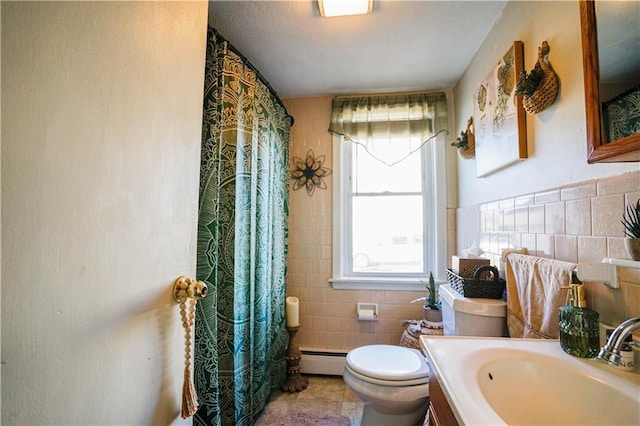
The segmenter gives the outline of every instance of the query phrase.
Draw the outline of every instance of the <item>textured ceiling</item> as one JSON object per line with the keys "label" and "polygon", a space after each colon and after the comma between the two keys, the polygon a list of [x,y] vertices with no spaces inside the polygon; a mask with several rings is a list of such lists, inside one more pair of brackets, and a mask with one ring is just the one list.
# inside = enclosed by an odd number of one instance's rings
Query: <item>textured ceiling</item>
{"label": "textured ceiling", "polygon": [[209,23],[253,64],[282,98],[287,98],[356,93],[449,88],[454,87],[506,5],[506,1],[416,1],[374,0],[374,14],[355,16],[327,18],[320,17],[316,1],[215,1],[209,1]]}

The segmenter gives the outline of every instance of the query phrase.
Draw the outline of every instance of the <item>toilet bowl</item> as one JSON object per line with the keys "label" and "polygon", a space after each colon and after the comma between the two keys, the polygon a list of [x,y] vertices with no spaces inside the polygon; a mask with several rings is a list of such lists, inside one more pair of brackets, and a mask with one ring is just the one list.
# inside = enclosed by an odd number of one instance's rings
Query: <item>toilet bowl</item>
{"label": "toilet bowl", "polygon": [[397,426],[418,424],[424,420],[428,406],[428,365],[422,353],[415,349],[390,345],[369,345],[354,349],[347,354],[343,380],[350,390],[364,402],[364,408],[361,422],[362,426],[373,425],[392,425]]}

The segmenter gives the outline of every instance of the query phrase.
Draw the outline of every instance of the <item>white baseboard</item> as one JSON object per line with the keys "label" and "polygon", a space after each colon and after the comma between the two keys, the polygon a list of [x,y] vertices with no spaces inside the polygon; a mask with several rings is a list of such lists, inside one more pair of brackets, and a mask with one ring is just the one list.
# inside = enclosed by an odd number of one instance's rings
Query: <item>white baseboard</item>
{"label": "white baseboard", "polygon": [[323,349],[319,349],[301,348],[302,355],[301,364],[301,372],[305,374],[331,375],[342,376],[345,365],[347,351],[339,351]]}

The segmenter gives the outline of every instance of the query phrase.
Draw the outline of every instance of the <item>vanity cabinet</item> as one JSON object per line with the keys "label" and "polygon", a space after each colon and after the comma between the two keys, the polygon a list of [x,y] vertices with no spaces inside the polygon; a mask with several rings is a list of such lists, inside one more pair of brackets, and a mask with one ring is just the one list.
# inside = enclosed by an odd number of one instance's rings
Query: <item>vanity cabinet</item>
{"label": "vanity cabinet", "polygon": [[444,393],[438,381],[437,375],[430,366],[429,387],[430,400],[429,405],[429,426],[457,426],[458,423],[451,409]]}

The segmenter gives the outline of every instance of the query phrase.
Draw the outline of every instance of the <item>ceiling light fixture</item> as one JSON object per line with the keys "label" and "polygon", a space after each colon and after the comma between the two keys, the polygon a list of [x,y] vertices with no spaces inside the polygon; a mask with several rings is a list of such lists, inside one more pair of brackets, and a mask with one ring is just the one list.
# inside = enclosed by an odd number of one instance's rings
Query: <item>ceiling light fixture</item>
{"label": "ceiling light fixture", "polygon": [[373,9],[373,0],[318,0],[318,4],[321,16],[328,17],[364,14],[371,13]]}

